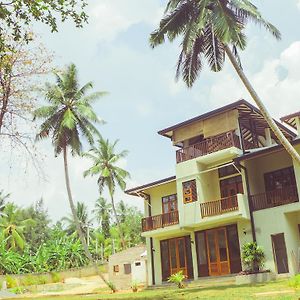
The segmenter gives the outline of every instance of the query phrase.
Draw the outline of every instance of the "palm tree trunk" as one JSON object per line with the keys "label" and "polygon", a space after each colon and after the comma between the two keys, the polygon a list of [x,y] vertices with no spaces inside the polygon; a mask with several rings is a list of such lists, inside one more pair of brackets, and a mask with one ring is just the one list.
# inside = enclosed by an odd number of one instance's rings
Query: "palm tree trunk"
{"label": "palm tree trunk", "polygon": [[111,193],[111,199],[113,212],[116,220],[117,226],[118,228],[121,241],[122,249],[125,249],[126,247],[126,245],[124,237],[119,219],[116,211],[113,195]]}
{"label": "palm tree trunk", "polygon": [[65,175],[65,179],[68,196],[69,203],[72,213],[78,234],[85,253],[90,262],[94,267],[97,275],[99,275],[104,282],[109,288],[110,286],[108,282],[100,271],[99,268],[96,263],[93,259],[91,254],[88,248],[84,235],[80,226],[79,220],[77,216],[76,209],[73,200],[70,185],[67,156],[67,150],[65,146],[63,150],[64,165]]}
{"label": "palm tree trunk", "polygon": [[256,92],[250,82],[241,68],[237,62],[237,61],[229,47],[226,45],[224,45],[226,53],[233,66],[241,80],[260,110],[262,114],[269,126],[276,136],[282,145],[286,150],[295,162],[300,165],[300,156],[278,127],[274,120],[267,110],[264,104]]}

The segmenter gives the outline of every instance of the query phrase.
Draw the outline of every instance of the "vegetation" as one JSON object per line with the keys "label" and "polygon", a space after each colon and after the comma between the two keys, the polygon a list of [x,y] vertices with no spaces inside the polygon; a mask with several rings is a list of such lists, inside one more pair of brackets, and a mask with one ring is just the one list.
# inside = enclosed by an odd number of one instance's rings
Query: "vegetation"
{"label": "vegetation", "polygon": [[168,279],[168,282],[176,284],[178,288],[184,288],[183,282],[186,277],[183,273],[184,272],[180,271],[176,273],[171,275]]}
{"label": "vegetation", "polygon": [[300,274],[298,274],[296,275],[290,279],[288,283],[290,287],[296,288],[300,288]]}
{"label": "vegetation", "polygon": [[292,158],[300,164],[300,156],[280,130],[243,71],[238,53],[239,50],[244,50],[247,45],[247,38],[245,31],[247,23],[252,22],[263,27],[277,39],[281,39],[281,34],[277,28],[262,17],[256,6],[247,0],[241,0],[237,1],[233,0],[224,1],[208,0],[196,1],[174,0],[169,0],[166,7],[164,15],[160,22],[159,28],[151,34],[150,41],[151,46],[155,47],[165,42],[166,37],[172,43],[178,36],[182,37],[181,47],[181,51],[178,59],[176,77],[181,77],[188,87],[192,87],[195,81],[198,77],[203,67],[203,60],[206,59],[210,69],[214,72],[222,71],[226,55],[227,55],[235,70],[272,130]]}
{"label": "vegetation", "polygon": [[246,271],[253,273],[254,272],[261,271],[264,265],[265,257],[265,255],[263,249],[259,246],[258,246],[256,242],[251,242],[244,244],[242,248],[242,260],[245,265],[246,265],[247,269]]}

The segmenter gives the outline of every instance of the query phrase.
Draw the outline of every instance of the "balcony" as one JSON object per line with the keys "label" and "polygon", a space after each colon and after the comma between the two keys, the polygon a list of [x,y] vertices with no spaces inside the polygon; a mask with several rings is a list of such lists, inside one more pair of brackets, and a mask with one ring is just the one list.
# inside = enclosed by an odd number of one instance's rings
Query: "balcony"
{"label": "balcony", "polygon": [[296,186],[291,186],[282,189],[278,189],[271,191],[254,195],[250,196],[250,199],[252,206],[253,211],[256,211],[264,209],[271,208],[288,204],[299,202],[298,194]]}
{"label": "balcony", "polygon": [[192,159],[222,150],[227,148],[234,147],[241,148],[239,137],[235,133],[231,131],[226,133],[209,138],[201,142],[185,148],[177,150],[176,157],[177,163],[183,162]]}
{"label": "balcony", "polygon": [[178,211],[174,211],[167,213],[153,216],[145,218],[142,219],[142,232],[144,232],[153,230],[166,227],[168,226],[175,225],[179,223],[179,216]]}
{"label": "balcony", "polygon": [[238,199],[237,195],[236,195],[224,198],[214,201],[200,203],[200,207],[201,213],[202,218],[207,217],[219,215],[221,215],[225,213],[231,212],[239,210]]}

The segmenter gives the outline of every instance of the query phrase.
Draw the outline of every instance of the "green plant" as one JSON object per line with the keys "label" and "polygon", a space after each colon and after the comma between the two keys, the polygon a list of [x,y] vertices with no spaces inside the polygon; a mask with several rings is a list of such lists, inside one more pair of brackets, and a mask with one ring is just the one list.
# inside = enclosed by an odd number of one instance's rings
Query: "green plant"
{"label": "green plant", "polygon": [[18,282],[17,281],[14,277],[7,275],[6,275],[5,279],[7,284],[7,288],[14,288],[18,286]]}
{"label": "green plant", "polygon": [[133,281],[131,287],[131,288],[133,292],[137,292],[138,290],[138,283],[135,281]]}
{"label": "green plant", "polygon": [[56,272],[52,272],[50,273],[51,277],[53,283],[57,283],[62,281],[62,278],[60,274]]}
{"label": "green plant", "polygon": [[168,278],[168,282],[173,283],[175,283],[176,284],[178,288],[184,288],[183,281],[186,277],[183,273],[184,272],[180,271],[178,272],[173,274]]}
{"label": "green plant", "polygon": [[263,268],[265,259],[265,255],[263,249],[259,246],[258,246],[256,242],[250,242],[245,244],[244,244],[242,248],[242,260],[246,267],[248,272],[255,272],[259,271]]}
{"label": "green plant", "polygon": [[300,288],[300,274],[298,274],[296,275],[289,280],[288,283],[289,286],[295,288]]}
{"label": "green plant", "polygon": [[111,290],[114,294],[117,290],[116,287],[114,283],[110,281],[109,280],[107,284],[108,286]]}

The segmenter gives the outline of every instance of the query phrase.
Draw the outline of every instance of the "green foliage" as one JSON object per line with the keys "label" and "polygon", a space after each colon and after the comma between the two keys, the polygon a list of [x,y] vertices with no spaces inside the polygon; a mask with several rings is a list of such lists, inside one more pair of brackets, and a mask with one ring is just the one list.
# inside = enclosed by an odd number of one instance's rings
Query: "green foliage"
{"label": "green foliage", "polygon": [[137,292],[138,290],[138,283],[135,281],[133,281],[131,287],[131,288],[133,292]]}
{"label": "green foliage", "polygon": [[289,280],[288,283],[289,286],[295,288],[300,288],[300,274],[298,274],[296,275]]}
{"label": "green foliage", "polygon": [[114,283],[110,281],[108,281],[108,286],[111,290],[114,294],[117,290],[117,289]]}
{"label": "green foliage", "polygon": [[245,265],[246,265],[247,269],[247,271],[254,272],[259,271],[263,268],[265,259],[265,255],[263,249],[259,246],[258,246],[256,242],[250,242],[245,244],[244,244],[242,248],[242,260]]}
{"label": "green foliage", "polygon": [[176,284],[178,288],[184,288],[183,282],[186,277],[183,273],[184,272],[180,271],[178,272],[173,274],[168,278],[168,282]]}
{"label": "green foliage", "polygon": [[11,276],[7,275],[5,278],[7,284],[7,288],[13,288],[18,287],[18,281],[14,278]]}
{"label": "green foliage", "polygon": [[62,278],[60,274],[56,272],[52,272],[50,273],[51,275],[52,281],[53,283],[57,283],[62,281]]}

